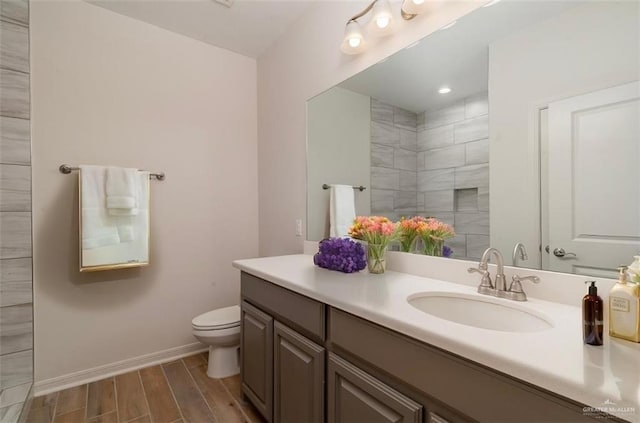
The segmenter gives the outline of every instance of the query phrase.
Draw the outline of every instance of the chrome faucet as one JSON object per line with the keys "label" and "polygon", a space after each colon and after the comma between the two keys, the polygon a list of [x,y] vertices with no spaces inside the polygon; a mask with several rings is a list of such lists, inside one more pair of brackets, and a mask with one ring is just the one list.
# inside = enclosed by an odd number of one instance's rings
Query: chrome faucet
{"label": "chrome faucet", "polygon": [[[487,295],[491,295],[516,301],[526,301],[527,297],[522,288],[521,281],[528,280],[538,284],[540,280],[537,276],[529,276],[521,277],[515,274],[512,278],[512,281],[509,287],[506,286],[506,279],[504,273],[504,260],[502,254],[496,248],[490,247],[485,250],[481,258],[477,268],[468,268],[468,273],[476,272],[482,275],[481,283],[478,287],[478,293]],[[497,269],[495,279],[495,286],[492,284],[490,274],[488,270],[488,262],[492,254],[495,256]],[[517,245],[514,254],[518,250]],[[521,250],[524,251],[524,245]]]}
{"label": "chrome faucet", "polygon": [[513,266],[517,266],[518,257],[522,260],[528,260],[528,257],[524,244],[519,242],[514,247],[514,249],[512,255],[512,264]]}
{"label": "chrome faucet", "polygon": [[488,265],[489,259],[492,254],[495,256],[497,268],[496,272],[495,281],[495,295],[499,297],[503,297],[507,289],[506,284],[506,279],[504,273],[504,260],[502,254],[496,248],[490,247],[485,250],[480,260],[478,268],[484,270],[488,270]]}

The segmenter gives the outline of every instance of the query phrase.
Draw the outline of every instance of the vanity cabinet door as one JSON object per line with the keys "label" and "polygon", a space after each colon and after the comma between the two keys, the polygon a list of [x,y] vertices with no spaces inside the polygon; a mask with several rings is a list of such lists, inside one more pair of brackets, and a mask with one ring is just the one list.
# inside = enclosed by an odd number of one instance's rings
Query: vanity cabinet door
{"label": "vanity cabinet door", "polygon": [[268,422],[272,422],[273,390],[273,318],[243,300],[241,307],[241,381],[242,391],[252,402]]}
{"label": "vanity cabinet door", "polygon": [[281,323],[276,321],[274,325],[274,423],[309,423],[316,422],[321,423],[324,419],[324,369],[325,349],[318,345]]}
{"label": "vanity cabinet door", "polygon": [[348,362],[333,353],[329,353],[327,383],[328,381],[328,401],[327,410],[329,423],[353,423],[357,422],[378,423],[417,423],[422,422],[423,407],[417,403]]}

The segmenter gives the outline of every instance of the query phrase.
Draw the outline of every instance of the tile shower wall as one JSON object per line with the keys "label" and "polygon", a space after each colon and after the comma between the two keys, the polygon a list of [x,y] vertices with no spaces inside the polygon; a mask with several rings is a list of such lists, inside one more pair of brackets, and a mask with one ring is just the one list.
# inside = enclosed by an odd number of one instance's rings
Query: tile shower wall
{"label": "tile shower wall", "polygon": [[0,422],[16,422],[33,381],[32,241],[31,232],[31,165],[29,71],[29,22],[28,1],[0,0],[0,391]]}
{"label": "tile shower wall", "polygon": [[454,257],[478,259],[489,245],[489,152],[488,129],[488,103],[487,92],[469,97],[450,106],[436,111],[419,114],[417,121],[417,210],[420,215],[433,216],[453,225],[458,235],[447,243],[454,251]]}
{"label": "tile shower wall", "polygon": [[371,213],[375,215],[383,215],[393,220],[397,220],[402,216],[411,216],[415,214],[417,207],[417,158],[416,154],[417,140],[416,128],[417,124],[417,114],[412,112],[387,104],[372,98],[371,103]]}

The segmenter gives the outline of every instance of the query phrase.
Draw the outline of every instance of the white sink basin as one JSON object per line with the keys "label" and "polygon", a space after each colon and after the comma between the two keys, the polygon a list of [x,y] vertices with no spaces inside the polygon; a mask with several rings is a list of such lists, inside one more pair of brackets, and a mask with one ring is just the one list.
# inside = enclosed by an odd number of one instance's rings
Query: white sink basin
{"label": "white sink basin", "polygon": [[550,320],[541,314],[531,310],[520,307],[516,304],[507,304],[508,300],[497,299],[492,297],[458,293],[438,292],[417,293],[407,298],[409,304],[421,311],[439,318],[468,326],[506,332],[536,332],[551,329],[553,325]]}

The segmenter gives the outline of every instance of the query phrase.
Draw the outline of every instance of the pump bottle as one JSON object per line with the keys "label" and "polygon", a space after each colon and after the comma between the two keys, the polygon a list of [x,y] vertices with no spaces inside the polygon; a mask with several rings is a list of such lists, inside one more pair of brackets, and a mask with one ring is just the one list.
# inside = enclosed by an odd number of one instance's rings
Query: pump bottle
{"label": "pump bottle", "polygon": [[603,301],[597,294],[596,281],[586,281],[585,283],[590,284],[588,294],[583,297],[582,305],[583,317],[583,340],[585,344],[599,346],[603,344]]}
{"label": "pump bottle", "polygon": [[627,266],[619,267],[619,280],[610,291],[609,298],[609,333],[611,336],[636,342],[640,342],[640,284],[627,281]]}

